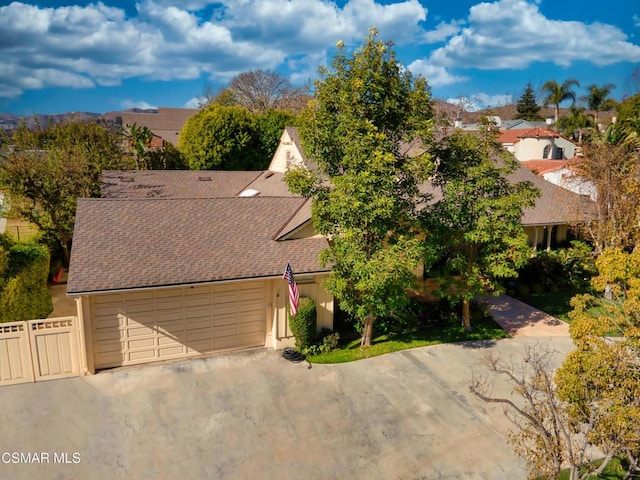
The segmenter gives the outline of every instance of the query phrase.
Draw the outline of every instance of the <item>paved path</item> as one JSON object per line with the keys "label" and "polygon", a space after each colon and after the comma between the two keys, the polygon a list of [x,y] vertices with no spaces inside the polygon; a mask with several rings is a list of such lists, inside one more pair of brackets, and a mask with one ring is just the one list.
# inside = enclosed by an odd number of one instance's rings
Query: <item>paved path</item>
{"label": "paved path", "polygon": [[491,296],[483,297],[481,300],[486,306],[496,322],[512,336],[517,337],[538,337],[569,336],[569,325],[559,319],[526,304],[514,298],[507,295],[501,295],[496,297]]}
{"label": "paved path", "polygon": [[74,297],[66,296],[68,270],[65,270],[60,282],[55,284],[50,284],[48,288],[49,288],[52,299],[54,309],[48,318],[71,316],[77,316],[77,311]]}

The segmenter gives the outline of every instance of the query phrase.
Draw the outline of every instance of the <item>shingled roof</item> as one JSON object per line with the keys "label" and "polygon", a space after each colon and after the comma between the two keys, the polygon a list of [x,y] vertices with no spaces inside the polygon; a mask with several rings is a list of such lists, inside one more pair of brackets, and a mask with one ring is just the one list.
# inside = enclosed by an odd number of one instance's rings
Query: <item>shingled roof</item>
{"label": "shingled roof", "polygon": [[288,261],[297,272],[302,274],[325,271],[318,263],[318,255],[327,245],[327,241],[320,237],[278,241],[274,238],[305,203],[305,199],[297,197],[257,197],[251,198],[177,199],[79,199],[74,232],[74,243],[66,293],[72,295],[129,289],[149,288],[279,276]]}
{"label": "shingled roof", "polygon": [[[195,171],[187,170],[181,171],[159,170],[133,171],[103,171],[101,177],[102,184],[101,193],[104,198],[127,198],[131,199],[158,198],[210,198],[235,197],[265,172],[257,171]],[[284,192],[280,191],[280,196],[286,196],[286,184]]]}

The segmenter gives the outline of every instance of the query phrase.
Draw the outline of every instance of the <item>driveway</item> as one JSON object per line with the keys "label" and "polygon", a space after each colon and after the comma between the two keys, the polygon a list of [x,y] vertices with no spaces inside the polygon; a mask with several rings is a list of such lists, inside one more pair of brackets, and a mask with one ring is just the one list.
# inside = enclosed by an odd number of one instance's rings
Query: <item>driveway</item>
{"label": "driveway", "polygon": [[[221,479],[316,479],[339,478],[388,479],[525,479],[524,463],[514,456],[506,438],[511,425],[498,406],[485,404],[469,394],[467,385],[473,368],[488,350],[517,359],[526,345],[549,344],[560,352],[558,362],[573,348],[569,337],[518,337],[492,342],[441,345],[410,350],[341,365],[290,364],[276,352],[262,349],[207,358],[103,372],[93,376],[1,388],[0,479],[120,479],[204,478]],[[496,393],[507,395],[509,389],[498,384]],[[34,463],[33,453],[39,454],[40,463]]]}

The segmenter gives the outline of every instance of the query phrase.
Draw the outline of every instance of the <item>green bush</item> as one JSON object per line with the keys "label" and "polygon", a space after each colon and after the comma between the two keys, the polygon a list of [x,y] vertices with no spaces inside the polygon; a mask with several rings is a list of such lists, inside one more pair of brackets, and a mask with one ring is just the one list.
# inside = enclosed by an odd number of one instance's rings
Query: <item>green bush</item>
{"label": "green bush", "polygon": [[537,294],[572,288],[584,288],[589,286],[591,277],[597,273],[595,262],[591,247],[583,242],[571,241],[571,247],[557,250],[537,252],[524,267],[519,270],[519,276],[516,285],[512,286],[509,290],[522,293],[523,289]]}
{"label": "green bush", "polygon": [[23,243],[1,242],[0,250],[8,246],[8,260],[3,277],[0,281],[0,323],[45,318],[53,311],[51,296],[46,284],[48,278],[50,257],[48,249],[41,245],[30,243]]}
{"label": "green bush", "polygon": [[299,351],[311,345],[316,337],[316,326],[317,322],[316,317],[316,308],[315,303],[312,298],[306,297],[300,297],[299,304],[297,313],[295,317],[289,316],[289,326],[295,338],[296,346]]}

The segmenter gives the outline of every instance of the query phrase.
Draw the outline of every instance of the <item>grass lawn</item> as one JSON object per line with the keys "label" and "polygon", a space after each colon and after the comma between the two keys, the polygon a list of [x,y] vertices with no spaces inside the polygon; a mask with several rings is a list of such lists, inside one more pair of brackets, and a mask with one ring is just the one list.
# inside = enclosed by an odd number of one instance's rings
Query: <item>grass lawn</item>
{"label": "grass lawn", "polygon": [[[587,477],[587,480],[605,479],[610,480],[622,480],[626,477],[626,473],[628,469],[628,462],[624,459],[615,456],[599,476],[591,476]],[[569,480],[569,471],[567,470],[560,473],[557,480]],[[595,461],[594,463],[596,467],[602,462]]]}
{"label": "grass lawn", "polygon": [[360,348],[360,338],[340,346],[339,350],[307,357],[310,362],[319,364],[342,363],[376,356],[396,351],[438,344],[465,341],[506,338],[510,336],[490,318],[482,318],[472,322],[473,332],[467,332],[459,325],[450,325],[435,327],[425,327],[399,334],[388,334],[376,336],[372,339],[372,346],[368,348]]}
{"label": "grass lawn", "polygon": [[[587,289],[582,290],[578,289],[571,289],[567,290],[562,290],[554,292],[549,292],[537,294],[513,294],[514,297],[534,307],[558,318],[570,324],[570,319],[568,314],[572,309],[570,302],[572,297],[578,294],[588,293],[591,291]],[[600,316],[608,315],[607,311],[604,305],[605,301],[603,299],[601,305],[596,305],[589,309],[589,313],[596,318]]]}
{"label": "grass lawn", "polygon": [[572,309],[570,302],[571,298],[577,294],[588,292],[585,290],[571,289],[569,290],[562,290],[554,292],[550,292],[531,294],[514,294],[514,297],[542,311],[569,323],[570,321],[568,314]]}

